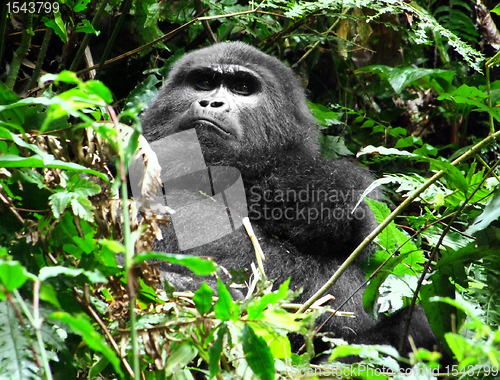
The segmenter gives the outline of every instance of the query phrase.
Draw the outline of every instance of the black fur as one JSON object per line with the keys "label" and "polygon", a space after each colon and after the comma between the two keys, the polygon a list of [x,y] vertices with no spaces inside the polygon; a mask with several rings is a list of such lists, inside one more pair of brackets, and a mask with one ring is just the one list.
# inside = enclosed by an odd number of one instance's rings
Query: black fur
{"label": "black fur", "polygon": [[[278,60],[242,43],[221,43],[186,55],[173,68],[163,88],[141,118],[144,134],[150,142],[186,129],[196,128],[197,133],[207,165],[223,165],[235,167],[242,173],[249,209],[249,215],[267,258],[264,263],[267,276],[280,284],[290,276],[292,287],[299,286],[304,289],[299,301],[305,301],[324,284],[352,251],[375,226],[373,215],[364,202],[351,214],[362,192],[372,180],[367,171],[346,160],[327,160],[319,156],[317,127],[305,101],[305,97],[291,70]],[[403,329],[392,330],[390,326],[400,323],[401,319],[385,321],[384,337],[374,328],[369,336],[362,334],[377,324],[364,312],[361,290],[342,309],[355,312],[356,318],[332,318],[326,328],[337,336],[352,341],[395,344]],[[244,229],[240,228],[235,232],[212,243],[189,250],[185,253],[214,257],[215,261],[226,268],[248,268],[255,259],[254,249]],[[364,275],[358,265],[352,265],[330,291],[336,298],[332,303],[333,309],[350,296],[364,281]],[[175,239],[167,239],[156,247],[165,252],[178,252]],[[185,286],[186,278],[181,270],[180,275],[170,275],[177,286]],[[321,215],[311,220],[306,217],[317,210]]]}

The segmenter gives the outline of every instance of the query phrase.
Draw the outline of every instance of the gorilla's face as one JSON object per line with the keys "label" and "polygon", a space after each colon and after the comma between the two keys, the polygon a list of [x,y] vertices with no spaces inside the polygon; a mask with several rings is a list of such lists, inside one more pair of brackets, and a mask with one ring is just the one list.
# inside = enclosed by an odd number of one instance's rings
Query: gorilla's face
{"label": "gorilla's face", "polygon": [[245,141],[244,115],[255,113],[260,106],[260,103],[265,96],[262,91],[263,87],[261,79],[256,72],[238,65],[218,65],[209,67],[195,67],[186,74],[183,85],[185,100],[190,103],[186,111],[179,115],[177,130],[196,128],[198,136],[203,145],[228,146],[228,148],[239,150]]}
{"label": "gorilla's face", "polygon": [[165,84],[154,101],[142,116],[141,120],[145,137],[150,141],[155,141],[183,130],[195,128],[206,160],[207,164],[239,165],[269,162],[274,157],[282,156],[283,152],[299,152],[312,155],[317,155],[317,131],[314,120],[307,107],[303,91],[295,79],[291,70],[278,60],[265,54],[250,46],[240,43],[222,43],[187,54],[174,65]]}

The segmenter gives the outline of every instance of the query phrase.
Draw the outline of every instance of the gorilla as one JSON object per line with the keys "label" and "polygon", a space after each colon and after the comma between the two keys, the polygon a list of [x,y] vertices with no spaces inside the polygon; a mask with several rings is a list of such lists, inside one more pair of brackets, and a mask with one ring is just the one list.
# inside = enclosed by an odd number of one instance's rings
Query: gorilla
{"label": "gorilla", "polygon": [[[292,71],[280,61],[246,44],[231,42],[218,44],[187,54],[174,65],[163,87],[141,117],[144,136],[151,143],[183,131],[195,130],[207,166],[236,168],[240,172],[246,195],[247,212],[266,257],[264,264],[266,276],[279,284],[291,277],[290,286],[304,289],[298,301],[305,301],[323,285],[357,246],[376,226],[373,215],[364,201],[356,208],[360,195],[373,180],[366,170],[345,159],[327,160],[319,155],[317,124],[306,104],[305,96]],[[379,323],[368,316],[363,309],[362,292],[357,292],[340,310],[355,312],[355,318],[331,318],[324,329],[351,342],[389,344],[398,347],[404,327],[404,317],[398,316],[387,318]],[[173,233],[166,233],[166,239],[154,243],[158,251],[179,252],[211,257],[224,268],[249,268],[255,260],[254,248],[244,228],[236,225],[234,231],[212,242],[182,250]],[[330,292],[336,299],[330,304],[334,309],[351,296],[366,279],[359,265],[351,265]],[[412,323],[410,332],[417,345],[432,349],[435,339],[423,315],[424,322]],[[180,268],[168,266],[168,279],[179,289],[185,290],[188,274]]]}

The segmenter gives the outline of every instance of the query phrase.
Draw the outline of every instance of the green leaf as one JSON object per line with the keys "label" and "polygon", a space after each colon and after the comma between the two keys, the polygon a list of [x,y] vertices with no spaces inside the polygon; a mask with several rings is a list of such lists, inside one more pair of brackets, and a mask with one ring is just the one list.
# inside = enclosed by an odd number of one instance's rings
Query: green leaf
{"label": "green leaf", "polygon": [[480,90],[475,87],[471,87],[466,85],[462,85],[461,87],[450,93],[445,93],[439,96],[437,100],[451,100],[458,104],[464,104],[477,107],[476,111],[489,113],[490,115],[498,121],[500,121],[500,111],[495,107],[491,108],[483,102],[487,96],[484,92]]}
{"label": "green leaf", "polygon": [[[18,129],[20,128],[19,125],[23,125],[25,121],[25,114],[19,110],[15,109],[14,110],[0,111],[0,121],[8,122],[11,128]],[[6,105],[13,104],[19,101],[19,97],[3,83],[0,81],[0,105]],[[22,128],[19,132],[23,132]]]}
{"label": "green leaf", "polygon": [[395,146],[395,148],[400,149],[400,148],[413,147],[417,145],[422,145],[422,139],[418,137],[414,136],[407,136],[409,137],[400,138],[397,142]]}
{"label": "green leaf", "polygon": [[351,156],[354,154],[346,147],[344,138],[339,136],[320,136],[320,144],[321,154],[327,158],[336,158],[340,156]]}
{"label": "green leaf", "polygon": [[366,154],[371,154],[376,153],[382,155],[396,155],[412,157],[420,157],[415,154],[402,150],[394,149],[395,148],[375,147],[371,145],[370,145],[358,151],[357,157],[361,157],[359,156]]}
{"label": "green leaf", "polygon": [[[35,361],[33,353],[33,341],[26,332],[20,325],[20,321],[15,311],[9,302],[3,300],[0,304],[0,347],[0,377],[4,380],[8,380],[43,379],[36,373],[40,374],[40,368]],[[23,322],[27,324],[27,321],[23,316]],[[21,306],[17,305],[18,309]]]}
{"label": "green leaf", "polygon": [[50,303],[57,308],[60,309],[62,308],[57,297],[57,294],[53,286],[47,282],[43,282],[41,283],[40,294],[40,299],[42,300]]}
{"label": "green leaf", "polygon": [[92,181],[86,176],[82,177],[77,173],[72,173],[71,177],[67,184],[67,188],[72,191],[73,191],[79,195],[87,197],[92,196],[97,194],[101,191],[101,187]]}
{"label": "green leaf", "polygon": [[296,332],[304,331],[306,329],[311,325],[311,320],[317,316],[313,313],[307,314],[300,314],[290,313],[284,309],[275,307],[271,307],[264,311],[264,319],[261,321],[266,325],[271,326],[279,331]]}
{"label": "green leaf", "polygon": [[[255,323],[249,323],[254,330],[257,335],[265,340],[273,357],[275,358],[284,359],[290,358],[292,356],[291,345],[289,340],[287,336],[271,329],[271,326],[267,326],[262,327]],[[291,332],[298,332],[301,328],[303,332],[307,328],[305,323],[298,321],[292,321],[293,318],[290,318],[290,322],[295,325],[301,327],[288,330],[286,331]],[[278,309],[285,314],[293,316],[293,313],[289,313],[282,309]],[[271,313],[271,317],[273,316]]]}
{"label": "green leaf", "polygon": [[387,80],[394,90],[396,94],[400,94],[404,89],[424,77],[438,77],[444,79],[447,83],[451,83],[455,74],[452,70],[431,69],[427,69],[411,67],[395,68],[382,65],[375,65],[362,68],[357,72],[369,72],[379,74],[381,78]]}
{"label": "green leaf", "polygon": [[[449,280],[447,275],[443,275],[439,271],[435,271],[425,285],[424,284],[421,288],[420,294],[423,307],[430,325],[437,338],[441,341],[445,339],[445,334],[452,331],[452,315],[457,316],[458,310],[449,304],[441,302],[431,302],[430,299],[435,296],[450,297],[452,300],[455,296],[455,287]],[[460,311],[460,316],[463,316],[463,312]],[[462,318],[459,317],[460,322],[460,326]]]}
{"label": "green leaf", "polygon": [[[379,242],[383,248],[389,252],[391,252],[395,249],[397,241],[395,234],[395,230],[396,228],[394,222],[391,222],[378,236]],[[382,223],[385,219],[389,216],[390,212],[389,208],[384,203],[380,202],[367,198],[366,200],[375,217],[378,224]]]}
{"label": "green leaf", "polygon": [[473,224],[465,231],[466,234],[471,235],[486,228],[493,222],[497,220],[500,216],[500,192],[497,191],[494,197],[479,216],[475,220]]}
{"label": "green leaf", "polygon": [[210,378],[213,378],[220,370],[219,363],[223,347],[223,341],[225,334],[228,332],[227,325],[223,322],[217,332],[217,339],[208,350],[209,356],[209,366]]}
{"label": "green leaf", "polygon": [[6,85],[2,82],[0,82],[0,104],[3,105],[11,104],[16,102],[20,99],[19,98],[12,90],[8,89]]}
{"label": "green leaf", "polygon": [[136,86],[130,93],[126,98],[125,105],[120,115],[128,112],[137,113],[141,111],[145,106],[151,102],[158,92],[158,91],[155,85],[160,82],[155,75],[150,75],[143,81]]}
{"label": "green leaf", "polygon": [[328,108],[321,104],[311,103],[313,102],[307,102],[309,108],[320,125],[327,126],[342,124],[341,118],[342,116],[337,112],[333,111],[329,108]]}
{"label": "green leaf", "polygon": [[441,170],[445,171],[448,179],[461,191],[465,194],[467,194],[468,188],[468,184],[466,179],[463,173],[455,166],[451,165],[451,163],[444,159],[432,159],[430,162],[436,167]]}
{"label": "green leaf", "polygon": [[135,264],[145,261],[153,259],[165,261],[169,262],[169,263],[182,265],[192,270],[194,274],[202,276],[207,275],[213,274],[217,267],[212,261],[195,256],[179,254],[174,254],[159,252],[151,252],[142,254],[135,257]]}
{"label": "green leaf", "polygon": [[39,277],[40,281],[44,281],[49,278],[56,277],[62,274],[71,277],[76,277],[83,274],[88,278],[89,282],[94,283],[106,283],[107,279],[99,272],[85,271],[82,269],[69,268],[61,266],[56,266],[52,267],[45,267],[40,270]]}
{"label": "green leaf", "polygon": [[445,336],[445,340],[451,350],[456,358],[459,362],[465,358],[467,354],[476,351],[469,341],[467,339],[457,334],[451,333],[446,333]]}
{"label": "green leaf", "polygon": [[278,301],[282,299],[286,298],[288,291],[289,284],[291,279],[289,278],[285,282],[281,284],[279,290],[265,295],[262,298],[254,300],[248,307],[247,311],[249,320],[258,320],[264,318],[264,314],[263,312],[270,304],[273,305]]}
{"label": "green leaf", "polygon": [[41,269],[39,274],[39,278],[42,282],[49,278],[56,277],[62,274],[72,277],[76,277],[83,273],[84,271],[83,269],[79,269],[69,268],[61,266],[56,266],[52,267],[45,267]]}
{"label": "green leaf", "polygon": [[71,204],[73,213],[83,219],[89,222],[93,222],[94,220],[93,216],[93,212],[92,212],[95,208],[89,199],[80,196],[71,200]]}
{"label": "green leaf", "polygon": [[[379,235],[378,241],[385,250],[381,250],[372,255],[368,261],[363,264],[366,273],[371,273],[376,269],[387,259],[382,270],[372,279],[367,287],[363,296],[363,301],[364,307],[368,314],[375,318],[378,314],[378,310],[379,288],[387,279],[390,274],[393,274],[399,278],[403,279],[405,275],[412,276],[417,276],[422,270],[421,264],[425,262],[423,251],[418,249],[411,240],[408,235],[398,228],[394,222],[391,222]],[[385,204],[369,199],[365,199],[374,213],[379,224],[391,212]],[[400,254],[389,259],[387,258],[397,249],[398,249]]]}
{"label": "green leaf", "polygon": [[432,156],[436,156],[438,153],[438,149],[437,149],[431,145],[427,144],[423,144],[423,146],[417,149],[415,149],[413,153],[424,157]]}
{"label": "green leaf", "polygon": [[418,277],[410,275],[403,275],[398,276],[390,274],[384,282],[379,288],[380,295],[378,298],[378,313],[387,313],[391,314],[407,306],[411,300],[417,287]]}
{"label": "green leaf", "polygon": [[97,36],[101,33],[100,32],[94,29],[94,28],[88,19],[83,19],[82,22],[77,25],[75,29],[75,32],[79,33],[94,34]]}
{"label": "green leaf", "polygon": [[218,299],[214,307],[216,317],[222,321],[226,321],[231,320],[236,321],[238,317],[239,313],[239,309],[237,304],[233,302],[230,294],[226,287],[218,277],[217,282]]}
{"label": "green leaf", "polygon": [[95,195],[101,191],[101,187],[91,181],[86,177],[81,178],[76,172],[67,183],[67,188],[74,191],[62,190],[56,190],[57,192],[49,197],[49,203],[56,218],[62,215],[67,206],[71,203],[72,210],[74,214],[89,222],[93,222],[93,211],[95,208],[91,202],[87,197]]}
{"label": "green leaf", "polygon": [[66,29],[66,26],[63,21],[61,17],[61,13],[56,13],[54,19],[50,19],[44,16],[41,20],[45,25],[46,27],[51,28],[53,29],[56,34],[61,40],[64,44],[68,42],[68,37]]}
{"label": "green leaf", "polygon": [[440,259],[434,267],[434,269],[437,269],[451,265],[455,263],[461,263],[461,265],[466,265],[473,262],[477,261],[489,256],[494,256],[498,251],[498,247],[491,247],[487,245],[478,247],[476,240],[466,246],[455,251],[451,254],[447,255]]}
{"label": "green leaf", "polygon": [[74,5],[73,10],[76,12],[82,12],[82,11],[86,10],[87,6],[90,1],[91,0],[77,0]]}
{"label": "green leaf", "polygon": [[120,360],[115,353],[99,333],[97,333],[89,322],[81,316],[73,316],[65,312],[55,312],[50,315],[50,318],[64,323],[71,327],[72,330],[77,334],[81,335],[86,344],[92,349],[104,355],[113,366],[115,371],[123,378],[123,373],[120,367]]}
{"label": "green leaf", "polygon": [[104,378],[105,375],[101,376],[99,376],[105,369],[108,365],[109,364],[109,360],[105,357],[101,357],[91,368],[89,371],[88,375],[90,379],[95,379]]}
{"label": "green leaf", "polygon": [[199,289],[194,293],[193,300],[196,308],[201,315],[207,314],[211,310],[212,306],[212,300],[213,292],[211,288],[204,281]]}
{"label": "green leaf", "polygon": [[111,240],[104,239],[100,240],[99,239],[99,244],[104,248],[108,249],[109,250],[114,254],[119,253],[125,253],[126,251],[125,246],[121,243],[115,240]]}
{"label": "green leaf", "polygon": [[193,346],[187,342],[177,343],[179,342],[172,342],[170,349],[170,354],[167,359],[165,367],[165,376],[167,377],[172,375],[177,371],[182,369],[188,364],[195,358],[197,354],[197,350]]}
{"label": "green leaf", "polygon": [[56,82],[62,82],[70,84],[75,84],[79,86],[82,86],[84,82],[73,72],[68,70],[65,70],[57,74],[46,74],[41,77],[40,81],[43,82],[53,81]]}
{"label": "green leaf", "polygon": [[31,144],[27,143],[17,135],[11,132],[7,129],[2,127],[0,127],[0,137],[1,137],[14,142],[16,145],[32,150],[32,151],[45,159],[52,160],[53,156],[46,153],[42,151],[39,147],[34,144]]}
{"label": "green leaf", "polygon": [[[330,357],[329,358],[330,361],[335,361],[338,357],[353,356],[357,356],[374,360],[378,358],[380,353],[391,356],[395,358],[399,358],[399,355],[397,351],[394,347],[386,345],[357,345],[351,344],[349,345],[339,345],[334,348]],[[351,374],[355,376],[358,371],[354,370]]]}
{"label": "green leaf", "polygon": [[273,380],[275,377],[274,360],[266,341],[262,338],[256,335],[252,328],[247,324],[245,324],[242,329],[241,337],[243,349],[247,363],[255,374],[258,377],[263,380]]}
{"label": "green leaf", "polygon": [[56,218],[59,218],[63,213],[66,208],[73,197],[73,193],[70,193],[66,191],[62,191],[49,196],[49,203],[51,207],[53,213]]}
{"label": "green leaf", "polygon": [[109,181],[106,175],[97,171],[89,169],[81,165],[53,159],[53,155],[46,155],[52,159],[45,158],[38,155],[34,155],[27,158],[9,154],[4,155],[0,155],[0,167],[13,167],[46,168],[53,168],[67,170],[75,170],[84,173],[95,175],[101,178],[105,181],[109,183]]}
{"label": "green leaf", "polygon": [[98,96],[102,99],[108,104],[113,102],[113,96],[110,90],[100,81],[94,80],[90,80],[92,81],[85,82],[83,86],[83,88],[91,94],[97,95]]}
{"label": "green leaf", "polygon": [[21,287],[26,281],[29,277],[26,270],[18,261],[6,261],[0,260],[0,282],[4,285],[7,292],[10,292]]}
{"label": "green leaf", "polygon": [[451,94],[453,96],[461,96],[466,97],[470,99],[486,99],[488,96],[485,92],[481,90],[476,87],[469,86],[465,84],[463,84],[458,88],[454,90]]}

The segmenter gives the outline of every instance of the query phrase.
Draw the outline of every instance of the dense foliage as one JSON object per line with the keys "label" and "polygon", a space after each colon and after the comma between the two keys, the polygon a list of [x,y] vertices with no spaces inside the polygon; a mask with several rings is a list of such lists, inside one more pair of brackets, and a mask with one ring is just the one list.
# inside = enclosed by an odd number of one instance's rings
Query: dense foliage
{"label": "dense foliage", "polygon": [[[218,298],[205,283],[193,295],[160,283],[154,259],[187,266],[197,275],[212,275],[219,269],[211,260],[151,251],[151,243],[168,219],[129,200],[125,169],[133,153],[145,148],[137,115],[158,90],[172,63],[185,52],[219,41],[238,40],[246,42],[290,64],[308,92],[311,107],[321,126],[321,150],[326,157],[355,156],[376,174],[385,195],[384,203],[369,201],[380,227],[370,235],[377,249],[365,266],[368,281],[364,293],[365,310],[391,314],[406,306],[421,303],[437,336],[443,339],[456,364],[438,370],[453,378],[496,378],[500,370],[500,229],[499,158],[500,84],[496,51],[500,42],[496,4],[484,1],[313,1],[271,0],[258,3],[235,0],[155,1],[63,0],[56,2],[3,1],[0,23],[0,379],[69,379],[258,378],[265,379],[342,374],[362,378],[388,378],[401,371],[419,378],[436,378],[440,354],[416,349],[409,360],[400,357],[393,347],[349,345],[325,335],[331,346],[329,361],[318,365],[310,364],[315,354],[312,343],[315,316],[324,311],[317,302],[310,312],[292,303],[295,294],[286,283],[275,289],[256,268],[245,301],[234,301],[226,285],[218,281]],[[287,332],[303,333],[306,343],[302,352],[291,352]],[[352,367],[336,361],[337,357],[359,355],[364,361]],[[116,254],[123,255],[123,266],[116,263]]]}

